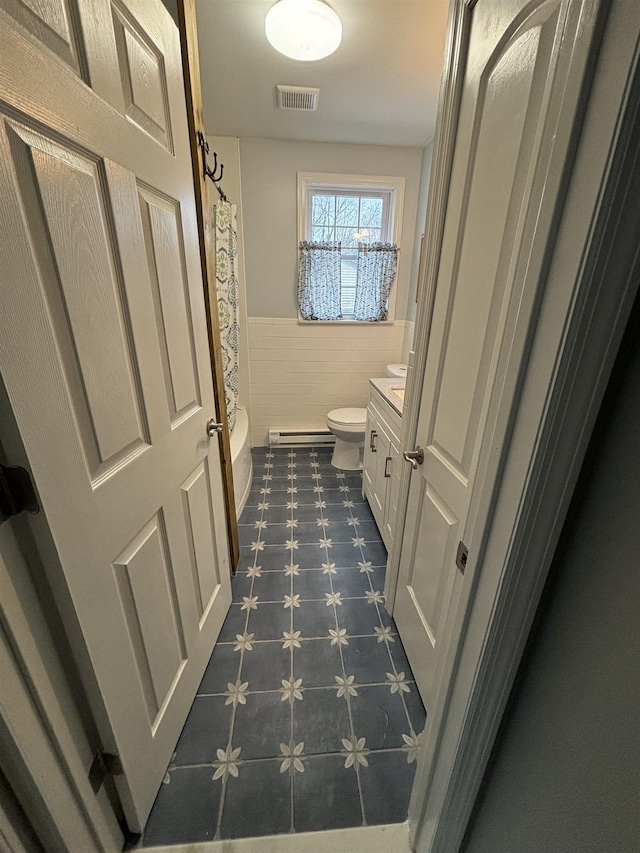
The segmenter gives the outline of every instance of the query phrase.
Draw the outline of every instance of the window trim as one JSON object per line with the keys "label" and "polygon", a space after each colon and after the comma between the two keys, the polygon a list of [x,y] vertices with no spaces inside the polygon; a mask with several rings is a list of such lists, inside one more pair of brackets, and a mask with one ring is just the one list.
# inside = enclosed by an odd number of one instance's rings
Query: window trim
{"label": "window trim", "polygon": [[[310,194],[308,190],[321,190],[356,193],[382,191],[390,194],[389,227],[392,242],[400,247],[401,242],[405,184],[405,178],[397,176],[375,176],[328,173],[297,172],[298,203],[297,208],[298,244],[308,239],[307,234],[307,225],[310,214]],[[390,294],[387,321],[366,321],[351,319],[325,320],[309,320],[302,317],[298,308],[298,324],[325,324],[390,325],[395,321],[395,311],[402,252],[398,256],[398,265],[395,282]]]}

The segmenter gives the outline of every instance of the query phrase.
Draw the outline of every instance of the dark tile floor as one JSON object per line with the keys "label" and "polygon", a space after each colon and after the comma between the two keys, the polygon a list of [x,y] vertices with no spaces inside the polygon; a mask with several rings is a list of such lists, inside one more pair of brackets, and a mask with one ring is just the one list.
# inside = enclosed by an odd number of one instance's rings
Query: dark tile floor
{"label": "dark tile floor", "polygon": [[240,520],[241,559],[233,587],[233,602],[145,830],[145,846],[394,822],[406,819],[419,735],[426,716],[394,623],[385,610],[383,595],[386,553],[362,490],[361,473],[333,469],[328,449],[267,450],[254,449],[254,477],[250,496]]}

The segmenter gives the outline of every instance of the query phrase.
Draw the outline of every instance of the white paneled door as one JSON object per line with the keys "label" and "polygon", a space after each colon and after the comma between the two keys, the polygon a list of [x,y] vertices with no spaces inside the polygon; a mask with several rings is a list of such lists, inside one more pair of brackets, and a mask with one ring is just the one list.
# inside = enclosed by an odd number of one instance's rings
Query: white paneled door
{"label": "white paneled door", "polygon": [[51,0],[41,3],[0,0],[0,366],[60,561],[61,575],[51,574],[69,629],[82,636],[86,651],[77,649],[88,682],[105,749],[118,753],[125,773],[116,778],[131,828],[143,827],[230,602],[230,575],[217,436],[209,439],[206,423],[215,418],[178,33],[159,0]]}
{"label": "white paneled door", "polygon": [[504,450],[509,414],[517,399],[517,375],[526,355],[525,338],[535,317],[536,294],[543,285],[543,257],[553,238],[553,209],[560,198],[561,176],[568,159],[567,132],[558,143],[557,127],[575,123],[598,2],[555,0],[482,0],[464,4],[462,48],[449,85],[460,83],[449,184],[444,209],[441,252],[433,281],[435,290],[415,443],[424,450],[424,462],[412,472],[401,554],[394,615],[428,712],[435,712],[446,688],[441,677],[445,653],[455,647],[451,634],[452,616],[469,573],[456,561],[462,543],[469,548],[469,566],[479,558],[485,531],[474,510],[481,493],[489,496],[497,481],[485,475]]}

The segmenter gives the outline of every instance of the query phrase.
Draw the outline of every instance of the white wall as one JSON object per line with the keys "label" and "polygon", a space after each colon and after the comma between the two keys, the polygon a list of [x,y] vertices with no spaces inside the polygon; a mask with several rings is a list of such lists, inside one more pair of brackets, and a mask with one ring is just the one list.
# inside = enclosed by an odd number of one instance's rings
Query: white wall
{"label": "white wall", "polygon": [[[324,427],[326,412],[335,407],[367,405],[369,377],[384,375],[384,365],[401,359],[411,273],[422,155],[422,149],[248,139],[240,139],[244,225],[251,389],[252,435],[254,446],[266,443],[267,429],[281,426]],[[396,323],[364,326],[297,324],[297,175],[298,171],[391,176],[403,176],[406,182],[400,260],[397,280]]]}
{"label": "white wall", "polygon": [[249,318],[249,340],[251,359],[252,436],[254,446],[268,443],[268,429],[281,427],[326,428],[326,414],[332,409],[342,407],[366,407],[369,393],[368,379],[374,376],[384,376],[386,364],[398,361],[404,333],[404,320],[382,329],[372,324],[341,326],[335,323],[327,326],[297,324],[297,320],[286,318]]}
{"label": "white wall", "polygon": [[522,682],[516,690],[462,850],[466,853],[636,853],[640,848],[640,819],[638,710],[640,706],[640,667],[637,660],[640,643],[640,574],[637,555],[640,551],[640,443],[637,436],[640,419],[640,323],[636,322],[631,341],[631,361],[625,368],[617,395],[607,401],[609,420],[600,425],[600,438],[590,449],[591,469],[578,485],[579,504],[573,508],[573,520],[555,562],[553,582],[531,654],[523,666]]}

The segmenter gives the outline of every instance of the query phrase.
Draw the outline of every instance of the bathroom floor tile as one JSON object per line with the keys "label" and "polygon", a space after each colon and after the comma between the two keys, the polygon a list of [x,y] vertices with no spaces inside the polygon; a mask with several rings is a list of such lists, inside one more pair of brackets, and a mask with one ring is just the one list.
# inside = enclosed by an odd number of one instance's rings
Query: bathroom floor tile
{"label": "bathroom floor tile", "polygon": [[244,597],[250,595],[252,584],[252,577],[245,572],[238,572],[232,579],[231,585],[232,585],[233,602],[241,604]]}
{"label": "bathroom floor tile", "polygon": [[255,640],[274,640],[282,638],[284,631],[290,630],[291,624],[290,610],[285,608],[283,603],[261,603],[258,600],[256,608],[250,611],[247,633],[253,633]]}
{"label": "bathroom floor tile", "polygon": [[363,556],[365,560],[370,561],[374,565],[386,565],[387,559],[387,552],[381,541],[377,542],[366,542],[362,547]]}
{"label": "bathroom floor tile", "polygon": [[368,749],[377,749],[400,748],[404,743],[402,735],[410,733],[411,729],[402,700],[398,692],[392,694],[389,685],[358,687],[356,696],[350,698],[354,730],[357,739],[365,736]]}
{"label": "bathroom floor tile", "polygon": [[331,522],[327,529],[327,534],[329,538],[331,538],[334,547],[339,544],[347,544],[352,546],[352,540],[357,534],[353,526],[343,521],[338,522]]}
{"label": "bathroom floor tile", "polygon": [[230,730],[232,715],[232,707],[226,704],[226,696],[196,696],[182,731],[172,763],[179,766],[186,765],[210,763],[216,759],[216,752],[219,747],[226,746]]}
{"label": "bathroom floor tile", "polygon": [[[368,824],[405,821],[415,768],[402,735],[423,730],[426,716],[394,623],[382,604],[369,603],[364,593],[384,589],[386,553],[361,490],[361,474],[338,471],[330,464],[332,448],[254,451],[254,481],[249,501],[240,519],[241,551],[238,573],[232,581],[233,600],[167,772],[168,783],[161,786],[144,834],[144,846],[360,826],[364,810]],[[363,737],[368,765],[345,767],[351,745]],[[403,672],[407,691],[391,693],[391,676]],[[371,571],[361,573],[359,564],[369,561]],[[383,626],[389,629],[389,641],[381,635]],[[292,607],[283,606],[293,590]],[[297,542],[297,547],[285,547],[286,541]],[[318,543],[330,539],[331,548]],[[287,575],[286,566],[298,566]]]}
{"label": "bathroom floor tile", "polygon": [[218,639],[218,643],[235,642],[237,634],[243,634],[245,630],[246,620],[247,614],[245,610],[242,610],[240,604],[232,604],[229,610]]}
{"label": "bathroom floor tile", "polygon": [[325,595],[332,592],[329,576],[321,570],[308,570],[301,572],[293,578],[294,582],[294,593],[299,594],[301,600],[319,599],[325,601]]}
{"label": "bathroom floor tile", "polygon": [[370,584],[366,573],[361,572],[359,568],[346,568],[344,569],[337,569],[336,573],[332,576],[332,582],[334,591],[340,591],[343,598],[364,598],[367,591],[371,591]]}
{"label": "bathroom floor tile", "polygon": [[249,691],[279,690],[283,679],[288,679],[291,674],[291,653],[289,649],[284,649],[282,639],[276,642],[252,642],[252,650],[244,650],[242,669],[240,678],[241,682],[248,682]]}
{"label": "bathroom floor tile", "polygon": [[280,753],[280,743],[288,743],[290,736],[290,704],[281,700],[281,694],[277,692],[254,693],[249,692],[244,703],[237,706],[235,715],[233,739],[234,746],[241,746],[243,759],[277,758]]}
{"label": "bathroom floor tile", "polygon": [[219,781],[213,781],[211,766],[171,770],[169,781],[161,785],[152,811],[144,832],[144,846],[186,844],[213,840],[216,833],[219,806],[222,788]]}
{"label": "bathroom floor tile", "polygon": [[376,636],[370,637],[350,637],[348,646],[344,646],[342,650],[346,674],[354,675],[356,684],[386,683],[386,673],[393,671],[387,646],[385,642],[379,643]]}
{"label": "bathroom floor tile", "polygon": [[325,528],[322,526],[318,526],[316,522],[300,522],[297,527],[293,528],[291,532],[292,537],[300,544],[311,544],[318,545],[320,540],[325,537]]}
{"label": "bathroom floor tile", "polygon": [[299,648],[294,648],[293,655],[293,670],[295,679],[302,678],[305,687],[336,687],[336,676],[342,676],[342,663],[338,646],[331,643],[330,638],[321,640],[302,640]]}
{"label": "bathroom floor tile", "polygon": [[286,575],[284,571],[270,571],[268,572],[263,572],[258,576],[253,579],[253,589],[252,594],[258,597],[259,602],[278,602],[282,603],[285,595],[291,595],[291,577]]}
{"label": "bathroom floor tile", "polygon": [[361,553],[360,548],[353,545],[351,539],[355,537],[354,533],[350,538],[349,543],[336,544],[329,550],[331,561],[335,563],[336,567],[341,568],[347,568],[356,567],[359,561],[363,559]]}
{"label": "bathroom floor tile", "polygon": [[289,832],[291,825],[291,790],[289,774],[280,773],[280,760],[249,761],[239,766],[237,778],[229,777],[226,790],[220,830],[222,838],[248,837]]}
{"label": "bathroom floor tile", "polygon": [[284,571],[286,565],[289,561],[289,552],[282,547],[274,546],[265,546],[265,548],[257,553],[256,565],[260,566],[264,572],[271,571]]}
{"label": "bathroom floor tile", "polygon": [[308,506],[300,506],[296,509],[292,511],[294,518],[298,520],[299,524],[312,522],[316,523],[319,518],[323,517],[324,511],[314,506]]}
{"label": "bathroom floor tile", "polygon": [[298,548],[293,550],[293,562],[298,565],[300,569],[322,568],[322,564],[326,561],[326,549],[316,544],[300,544]]}
{"label": "bathroom floor tile", "polygon": [[275,506],[275,505],[261,511],[263,513],[262,520],[266,521],[268,526],[272,524],[283,524],[291,518],[291,510],[285,506]]}
{"label": "bathroom floor tile", "polygon": [[294,812],[293,821],[296,831],[306,832],[358,826],[363,823],[359,794],[357,777],[353,767],[345,769],[345,758],[339,755],[326,755],[309,758],[304,764],[305,770],[294,777]]}
{"label": "bathroom floor tile", "polygon": [[295,701],[293,707],[293,738],[296,743],[303,741],[305,754],[330,753],[337,753],[343,748],[342,739],[350,737],[350,726],[346,698],[337,696],[337,690],[333,688],[304,689],[302,701]]}
{"label": "bathroom floor tile", "polygon": [[334,606],[327,606],[326,601],[302,601],[299,608],[294,608],[294,630],[301,631],[301,636],[305,638],[329,638],[329,629],[336,630]]}
{"label": "bathroom floor tile", "polygon": [[237,681],[240,667],[240,653],[234,650],[234,645],[217,644],[207,666],[198,690],[198,695],[202,694],[223,693],[227,688],[227,683]]}
{"label": "bathroom floor tile", "polygon": [[375,604],[370,602],[366,599],[346,599],[341,607],[336,608],[339,625],[347,629],[348,634],[353,635],[373,635],[375,632],[375,627],[380,627],[381,622],[378,610]]}
{"label": "bathroom floor tile", "polygon": [[381,542],[381,536],[375,522],[371,521],[366,522],[362,521],[357,525],[357,535],[364,538],[367,543],[374,542]]}
{"label": "bathroom floor tile", "polygon": [[415,760],[410,765],[407,761],[407,752],[397,751],[395,752],[373,752],[368,755],[368,767],[362,768],[360,775],[366,821],[370,825],[402,822],[406,819],[416,765]]}
{"label": "bathroom floor tile", "polygon": [[291,537],[289,528],[283,523],[279,524],[269,523],[267,527],[259,531],[260,537],[260,541],[269,546],[284,546],[285,541]]}
{"label": "bathroom floor tile", "polygon": [[[414,732],[419,735],[424,728],[426,720],[426,711],[414,682],[409,684],[410,691],[403,693],[403,696]],[[412,674],[410,670],[407,674],[407,678]]]}

